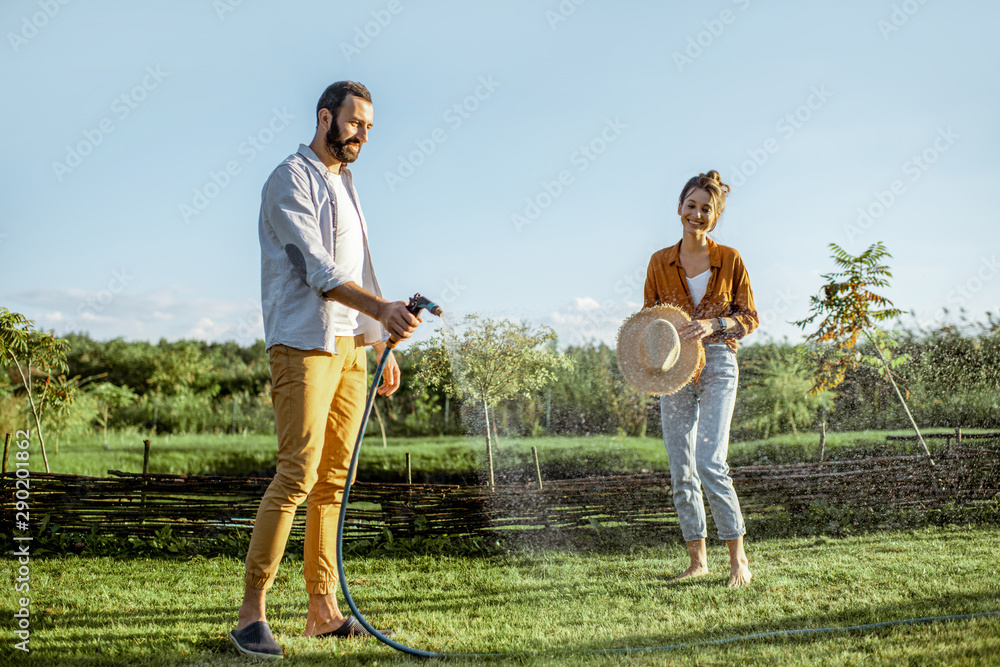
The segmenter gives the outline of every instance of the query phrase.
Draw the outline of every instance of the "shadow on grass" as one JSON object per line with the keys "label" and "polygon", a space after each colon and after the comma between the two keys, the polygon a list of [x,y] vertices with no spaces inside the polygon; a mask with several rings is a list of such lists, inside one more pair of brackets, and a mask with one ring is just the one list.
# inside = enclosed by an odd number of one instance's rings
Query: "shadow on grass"
{"label": "shadow on grass", "polygon": [[[11,656],[19,664],[63,665],[70,667],[128,664],[174,665],[187,664],[246,664],[229,643],[227,636],[236,611],[225,606],[142,610],[123,614],[112,611],[78,612],[39,618],[32,630],[32,654],[22,654],[7,644],[0,655],[6,663]],[[731,624],[677,635],[635,633],[625,636],[584,641],[576,645],[542,650],[537,653],[512,653],[504,659],[531,663],[537,658],[568,657],[581,654],[650,653],[668,650],[686,652],[699,650],[692,645],[776,632],[803,629],[838,628],[914,618],[978,613],[1000,609],[1000,593],[953,595],[904,605],[863,608],[828,614],[810,611],[756,624]],[[295,664],[347,665],[352,664],[418,664],[415,659],[389,651],[369,640],[329,643],[288,635],[290,623],[297,623],[300,610],[273,605],[271,618],[276,634]],[[481,608],[505,602],[496,592],[459,597],[442,595],[421,604],[405,603],[413,615],[438,609],[459,614],[475,605]],[[732,642],[808,644],[822,642],[844,630],[833,632],[749,638]],[[443,636],[439,645],[415,647],[432,652],[478,652],[478,647],[457,647]],[[886,636],[894,630],[889,626],[849,632]],[[524,595],[529,598],[534,591],[525,591]],[[544,586],[533,593],[551,588]],[[406,636],[396,638],[405,643]]]}
{"label": "shadow on grass", "polygon": [[[564,655],[586,652],[598,653],[620,649],[647,650],[689,650],[697,648],[691,645],[730,640],[734,643],[742,641],[807,644],[824,641],[832,635],[845,632],[886,636],[899,626],[913,624],[898,624],[860,630],[842,630],[841,628],[932,617],[955,616],[1000,611],[1000,593],[952,595],[934,599],[917,601],[907,605],[855,608],[842,612],[828,614],[811,612],[785,617],[779,622],[718,626],[710,632],[694,632],[676,635],[635,634],[610,641],[597,641],[564,650],[556,650],[545,654]],[[756,635],[801,630],[814,630],[829,629],[829,631],[798,634],[782,634],[769,637],[750,637]]]}

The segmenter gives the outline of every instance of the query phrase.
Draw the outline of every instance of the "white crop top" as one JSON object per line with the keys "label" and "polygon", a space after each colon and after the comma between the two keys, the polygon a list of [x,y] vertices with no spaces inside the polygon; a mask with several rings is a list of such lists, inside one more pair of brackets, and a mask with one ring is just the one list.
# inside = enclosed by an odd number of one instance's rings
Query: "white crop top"
{"label": "white crop top", "polygon": [[709,269],[696,276],[685,278],[695,306],[696,308],[704,296],[706,292],[709,279],[712,271]]}

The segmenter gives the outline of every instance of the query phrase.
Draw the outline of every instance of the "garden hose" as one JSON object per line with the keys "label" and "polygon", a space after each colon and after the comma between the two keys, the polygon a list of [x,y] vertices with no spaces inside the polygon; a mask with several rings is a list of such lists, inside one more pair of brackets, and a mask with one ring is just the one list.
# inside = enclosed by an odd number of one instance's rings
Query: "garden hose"
{"label": "garden hose", "polygon": [[[349,496],[366,427],[374,401],[378,384],[390,353],[396,342],[390,341],[383,352],[377,366],[369,392],[344,488],[337,529],[336,548],[336,563],[342,591],[351,613],[370,634],[383,643],[402,653],[423,658],[500,658],[523,657],[539,653],[441,653],[422,650],[399,643],[385,636],[370,623],[359,610],[350,592],[344,569],[343,554],[343,536]],[[640,653],[694,648],[762,639],[839,632],[866,631],[888,627],[1000,616],[1000,610],[978,613],[906,619],[852,626],[794,629],[752,634],[692,643],[645,647],[586,649],[546,652],[547,655],[563,653],[612,654]],[[416,316],[423,307],[440,316],[441,309],[418,294],[410,300],[408,309]]]}
{"label": "garden hose", "polygon": [[[368,622],[357,607],[350,593],[343,565],[343,536],[349,496],[363,439],[376,394],[378,385],[389,356],[398,341],[390,340],[387,344],[377,365],[367,398],[356,442],[349,467],[342,498],[337,529],[336,548],[336,558],[338,575],[346,601],[353,615],[369,633],[380,641],[397,650],[410,655],[427,658],[442,658],[449,654],[444,654],[419,650],[393,641],[381,633]],[[441,308],[418,294],[411,298],[407,308],[414,316],[418,316],[421,309],[426,308],[436,315],[441,316]]]}

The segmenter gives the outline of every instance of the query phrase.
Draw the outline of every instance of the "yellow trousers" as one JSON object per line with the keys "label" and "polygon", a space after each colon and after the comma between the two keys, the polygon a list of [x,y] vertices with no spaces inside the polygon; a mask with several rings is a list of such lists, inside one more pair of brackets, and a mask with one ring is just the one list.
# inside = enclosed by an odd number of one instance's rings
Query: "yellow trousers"
{"label": "yellow trousers", "polygon": [[276,473],[260,502],[247,556],[245,582],[251,587],[266,590],[272,585],[285,548],[297,507],[307,500],[304,552],[304,573],[308,594],[333,594],[337,584],[336,557],[336,528],[350,461],[363,414],[366,389],[366,349],[352,337],[336,337],[337,354],[316,350],[304,351],[282,345],[271,346],[269,355],[278,445]]}

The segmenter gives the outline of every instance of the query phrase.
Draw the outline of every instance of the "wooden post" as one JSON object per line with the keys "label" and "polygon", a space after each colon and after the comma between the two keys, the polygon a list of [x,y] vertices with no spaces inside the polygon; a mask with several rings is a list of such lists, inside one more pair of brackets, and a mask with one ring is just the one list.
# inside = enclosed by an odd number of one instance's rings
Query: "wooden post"
{"label": "wooden post", "polygon": [[406,470],[407,484],[412,485],[411,457],[410,452],[405,453],[406,466]]}
{"label": "wooden post", "polygon": [[955,441],[956,447],[960,449],[962,446],[962,436],[961,427],[955,427]]}
{"label": "wooden post", "polygon": [[[143,468],[142,474],[145,476],[148,475],[151,441],[147,439],[143,441],[144,445]],[[141,516],[140,525],[144,525],[146,514],[146,494],[145,489],[146,481],[144,478],[143,483],[143,490],[141,493]]]}
{"label": "wooden post", "polygon": [[823,462],[824,457],[825,441],[826,421],[824,418],[821,423],[821,429],[818,452],[818,462]]}
{"label": "wooden post", "polygon": [[5,437],[4,447],[3,451],[2,472],[5,473],[7,472],[8,459],[9,449],[9,444],[12,436],[8,432]]}
{"label": "wooden post", "polygon": [[532,446],[531,448],[536,469],[536,473],[538,485],[539,490],[542,490],[543,486],[536,446]]}

